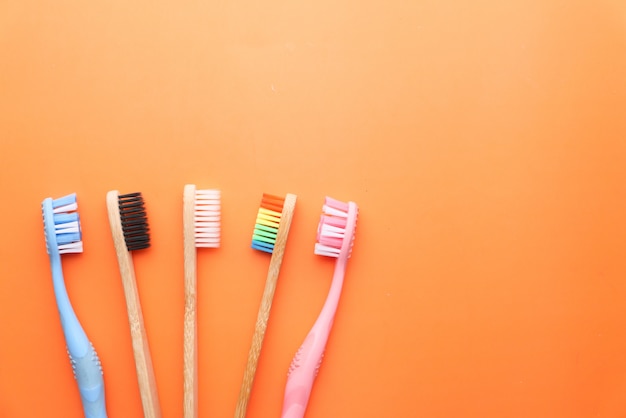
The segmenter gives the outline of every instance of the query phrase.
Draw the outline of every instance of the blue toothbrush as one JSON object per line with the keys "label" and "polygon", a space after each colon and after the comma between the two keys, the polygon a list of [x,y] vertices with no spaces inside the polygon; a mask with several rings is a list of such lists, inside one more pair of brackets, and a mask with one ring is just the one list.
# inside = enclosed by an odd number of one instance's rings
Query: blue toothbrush
{"label": "blue toothbrush", "polygon": [[103,375],[100,361],[91,343],[88,339],[77,318],[71,305],[66,291],[61,264],[61,254],[72,253],[81,253],[83,249],[79,215],[76,211],[77,207],[76,194],[72,194],[58,199],[46,198],[42,203],[46,246],[49,256],[52,273],[54,291],[71,364],[78,386],[86,418],[106,418]]}

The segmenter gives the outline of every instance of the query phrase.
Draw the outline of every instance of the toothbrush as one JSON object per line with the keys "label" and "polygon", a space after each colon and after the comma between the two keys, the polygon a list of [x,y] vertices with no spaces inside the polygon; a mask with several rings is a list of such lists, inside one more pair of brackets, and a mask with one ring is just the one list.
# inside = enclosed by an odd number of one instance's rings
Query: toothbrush
{"label": "toothbrush", "polygon": [[195,185],[190,184],[184,186],[183,199],[184,266],[184,284],[185,292],[183,370],[183,418],[198,418],[198,374],[197,369],[198,355],[196,298],[197,292],[196,249],[201,247],[216,248],[220,246],[220,190],[197,190]]}
{"label": "toothbrush", "polygon": [[315,254],[337,258],[335,270],[327,299],[318,318],[293,359],[289,369],[284,398],[282,413],[282,418],[303,418],[315,378],[319,370],[328,338],[331,330],[343,283],[347,261],[350,256],[354,239],[358,210],[357,205],[353,202],[346,203],[326,197],[320,222],[318,228]]}
{"label": "toothbrush", "polygon": [[107,418],[105,401],[103,374],[100,361],[93,347],[74,312],[67,294],[62,271],[61,254],[74,253],[82,253],[83,249],[79,215],[76,211],[77,206],[76,194],[71,194],[58,199],[46,198],[42,203],[42,208],[46,246],[50,261],[55,296],[68,353],[81,398],[84,412],[86,418]]}
{"label": "toothbrush", "polygon": [[149,230],[143,198],[140,193],[135,193],[119,195],[117,190],[108,192],[106,197],[110,226],[118,260],[125,296],[139,388],[145,418],[161,418],[161,413],[157,390],[148,341],[143,319],[131,253],[129,252],[148,248],[150,245]]}
{"label": "toothbrush", "polygon": [[235,412],[235,418],[241,418],[245,417],[262,345],[266,330],[276,285],[296,202],[296,195],[287,194],[285,198],[263,194],[260,208],[258,212],[252,240],[252,248],[272,254],[264,291],[258,313],[253,337]]}

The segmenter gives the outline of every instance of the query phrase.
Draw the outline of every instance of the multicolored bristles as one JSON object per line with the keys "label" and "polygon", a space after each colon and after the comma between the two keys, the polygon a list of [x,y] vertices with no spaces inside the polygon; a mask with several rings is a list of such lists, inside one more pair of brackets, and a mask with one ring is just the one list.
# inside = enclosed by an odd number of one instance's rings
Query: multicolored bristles
{"label": "multicolored bristles", "polygon": [[285,198],[267,194],[263,194],[260,208],[257,215],[256,222],[252,239],[252,248],[269,253],[273,252],[276,241],[278,231],[282,216],[283,207],[285,202]]}

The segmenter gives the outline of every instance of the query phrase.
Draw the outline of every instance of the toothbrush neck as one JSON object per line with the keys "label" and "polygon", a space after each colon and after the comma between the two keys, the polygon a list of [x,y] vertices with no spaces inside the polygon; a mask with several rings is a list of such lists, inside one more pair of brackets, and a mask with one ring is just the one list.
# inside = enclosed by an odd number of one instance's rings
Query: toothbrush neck
{"label": "toothbrush neck", "polygon": [[332,322],[337,308],[343,285],[345,271],[347,263],[347,256],[342,256],[337,259],[333,277],[327,298],[322,309],[320,316],[330,318],[331,322]]}
{"label": "toothbrush neck", "polygon": [[62,326],[65,337],[68,350],[73,358],[79,358],[85,356],[89,349],[89,343],[77,317],[71,305],[64,281],[60,254],[50,254],[54,293]]}
{"label": "toothbrush neck", "polygon": [[55,254],[50,254],[51,267],[52,271],[53,286],[58,308],[62,319],[66,316],[68,312],[73,312],[66,289],[61,264],[61,256],[57,253]]}

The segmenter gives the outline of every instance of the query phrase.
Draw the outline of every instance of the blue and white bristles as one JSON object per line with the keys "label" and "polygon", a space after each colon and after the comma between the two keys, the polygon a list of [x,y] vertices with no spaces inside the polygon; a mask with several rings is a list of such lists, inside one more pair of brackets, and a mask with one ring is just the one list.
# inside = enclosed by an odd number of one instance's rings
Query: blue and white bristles
{"label": "blue and white bristles", "polygon": [[[56,249],[59,254],[74,253],[83,253],[82,235],[80,225],[80,219],[79,215],[76,211],[78,207],[77,204],[76,194],[71,194],[61,198],[44,200],[43,206],[44,214],[46,210],[51,211],[53,225],[46,224],[46,220],[50,218],[50,214],[44,217],[44,224],[47,233],[45,234],[47,250],[49,254]],[[54,228],[50,231],[48,228]]]}

